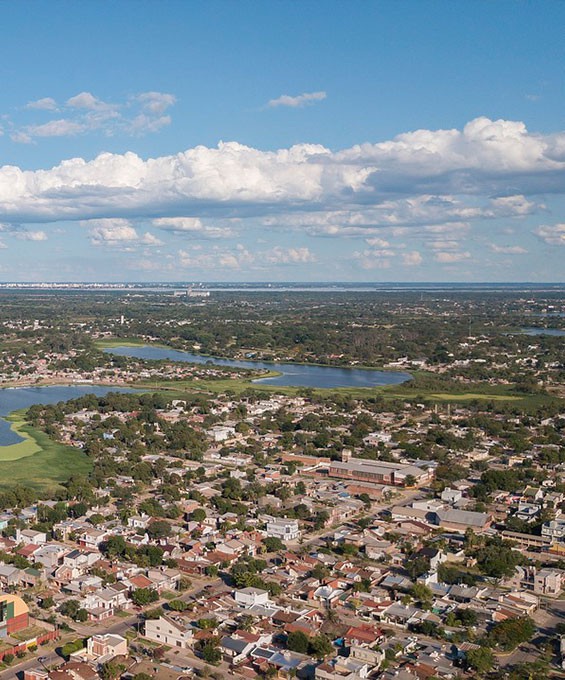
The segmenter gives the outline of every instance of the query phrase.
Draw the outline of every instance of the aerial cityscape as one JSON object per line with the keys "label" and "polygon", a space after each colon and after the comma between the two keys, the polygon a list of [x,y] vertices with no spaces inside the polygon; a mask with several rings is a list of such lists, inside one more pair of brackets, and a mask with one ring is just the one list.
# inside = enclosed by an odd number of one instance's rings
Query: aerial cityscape
{"label": "aerial cityscape", "polygon": [[565,87],[565,4],[561,2],[406,0],[275,2],[38,0],[0,4],[3,91],[0,130],[0,680],[147,680],[299,678],[306,680],[542,680],[565,677]]}

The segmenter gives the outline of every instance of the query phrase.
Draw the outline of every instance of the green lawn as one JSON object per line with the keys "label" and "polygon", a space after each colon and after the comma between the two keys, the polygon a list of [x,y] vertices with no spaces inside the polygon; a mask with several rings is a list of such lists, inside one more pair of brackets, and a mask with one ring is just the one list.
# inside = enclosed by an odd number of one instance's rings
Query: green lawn
{"label": "green lawn", "polygon": [[16,412],[5,419],[12,423],[10,429],[25,439],[23,441],[12,445],[0,446],[0,463],[5,462],[18,460],[22,458],[30,456],[40,451],[41,449],[35,440],[23,429],[26,423],[22,413]]}
{"label": "green lawn", "polygon": [[[34,488],[43,492],[49,492],[57,489],[61,483],[69,479],[73,475],[87,475],[90,471],[92,466],[90,461],[84,453],[78,449],[53,442],[46,434],[28,425],[21,424],[22,416],[17,413],[18,423],[18,433],[25,437],[27,441],[8,447],[0,447],[0,490],[12,488],[16,484],[20,484]],[[12,450],[12,457],[15,447],[22,447],[25,445],[36,448],[35,453],[28,448],[26,453],[21,454],[17,459],[4,457],[4,449]],[[5,455],[10,455],[9,450]]]}
{"label": "green lawn", "polygon": [[444,401],[451,400],[455,401],[480,400],[505,401],[519,401],[523,399],[523,397],[509,395],[481,393],[436,393],[428,395],[428,397],[434,400],[440,400]]}
{"label": "green lawn", "polygon": [[[195,392],[222,393],[229,390],[237,394],[249,389],[262,392],[294,396],[308,388],[272,385],[268,383],[255,383],[248,379],[220,379],[218,380],[189,380],[167,381],[153,381],[134,383],[130,386],[140,389],[151,391],[159,390],[179,392],[184,391]],[[382,387],[374,388],[334,388],[330,389],[320,388],[314,388],[313,391],[320,394],[339,393],[361,398],[370,396],[382,391]]]}
{"label": "green lawn", "polygon": [[[505,403],[512,404],[527,412],[532,412],[549,404],[565,404],[565,400],[546,394],[522,394],[513,392],[511,387],[474,384],[469,386],[469,392],[443,390],[437,385],[428,388],[418,387],[410,388],[410,383],[402,385],[393,385],[370,388],[355,388],[313,389],[314,393],[321,394],[338,393],[349,397],[362,399],[378,395],[382,396],[385,400],[398,400],[425,401],[439,403],[459,403],[465,405],[473,401]],[[305,388],[293,387],[285,387],[252,382],[246,379],[201,380],[155,381],[131,384],[131,386],[142,389],[180,395],[184,392],[198,392],[210,394],[224,393],[229,390],[237,395],[249,389],[269,393],[293,396],[299,394]]]}
{"label": "green lawn", "polygon": [[119,347],[138,347],[145,346],[158,347],[166,349],[175,349],[165,344],[143,341],[145,340],[134,338],[126,338],[122,339],[118,338],[105,338],[103,339],[95,340],[94,343],[95,347],[101,350]]}

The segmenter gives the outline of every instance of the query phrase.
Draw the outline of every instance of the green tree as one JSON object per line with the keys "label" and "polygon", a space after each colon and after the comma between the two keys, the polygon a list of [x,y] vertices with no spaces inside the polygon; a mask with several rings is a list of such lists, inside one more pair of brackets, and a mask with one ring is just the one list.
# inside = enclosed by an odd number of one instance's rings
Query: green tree
{"label": "green tree", "polygon": [[511,577],[514,573],[517,565],[524,563],[525,559],[523,555],[512,547],[512,543],[495,536],[486,540],[485,544],[477,549],[475,553],[477,564],[482,573],[489,577],[496,578]]}
{"label": "green tree", "polygon": [[61,614],[70,618],[75,618],[80,608],[80,604],[77,600],[71,599],[61,604],[59,610]]}
{"label": "green tree", "polygon": [[81,638],[71,641],[67,643],[61,648],[61,653],[63,657],[67,658],[74,652],[81,650],[85,645],[85,640]]}
{"label": "green tree", "polygon": [[315,657],[320,659],[325,657],[332,653],[334,650],[333,646],[329,638],[324,635],[318,635],[310,639],[309,652]]}
{"label": "green tree", "polygon": [[103,552],[110,558],[120,557],[124,555],[127,547],[126,542],[123,536],[110,536],[105,542],[102,547]]}
{"label": "green tree", "polygon": [[166,521],[162,520],[157,520],[148,525],[147,532],[150,538],[154,540],[169,537],[171,533],[171,528],[170,524]]}
{"label": "green tree", "polygon": [[145,606],[149,604],[158,600],[159,596],[156,590],[148,588],[139,588],[134,590],[131,596],[132,601],[138,606]]}
{"label": "green tree", "polygon": [[329,572],[328,568],[322,563],[317,563],[314,567],[311,572],[311,576],[317,580],[322,581],[329,576]]}
{"label": "green tree", "polygon": [[529,616],[514,618],[504,620],[495,624],[488,633],[486,638],[489,645],[502,648],[505,651],[511,651],[521,644],[531,639],[536,631],[536,626],[533,620]]}
{"label": "green tree", "polygon": [[188,608],[188,604],[182,600],[176,599],[174,599],[169,601],[168,605],[171,610],[180,612],[184,611]]}
{"label": "green tree", "polygon": [[199,523],[206,519],[206,511],[202,508],[196,508],[191,514],[191,520]]}
{"label": "green tree", "polygon": [[415,583],[412,587],[410,592],[413,598],[418,601],[422,604],[430,604],[433,599],[433,594],[430,588],[423,584],[419,583]]}
{"label": "green tree", "polygon": [[480,675],[484,675],[492,669],[495,663],[495,658],[493,653],[488,647],[480,647],[477,649],[470,649],[466,654],[466,662],[469,668],[473,669]]}
{"label": "green tree", "polygon": [[304,654],[308,653],[309,645],[310,641],[308,636],[301,631],[292,631],[287,637],[286,644],[289,650]]}
{"label": "green tree", "polygon": [[285,549],[285,546],[281,539],[274,537],[266,537],[263,541],[267,552],[276,552]]}
{"label": "green tree", "polygon": [[113,660],[111,660],[103,664],[99,671],[102,680],[116,680],[121,677],[126,668],[123,664],[119,664]]}
{"label": "green tree", "polygon": [[203,647],[201,653],[202,653],[202,657],[206,662],[211,664],[216,665],[220,662],[221,658],[221,652],[218,646],[211,642],[207,642]]}

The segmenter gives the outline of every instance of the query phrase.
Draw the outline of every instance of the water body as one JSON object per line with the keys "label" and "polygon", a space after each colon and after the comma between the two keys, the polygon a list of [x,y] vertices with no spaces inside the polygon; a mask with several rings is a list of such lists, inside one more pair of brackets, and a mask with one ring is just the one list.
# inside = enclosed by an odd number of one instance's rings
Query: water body
{"label": "water body", "polygon": [[557,329],[533,327],[523,328],[520,331],[524,334],[531,336],[547,335],[548,336],[556,336],[558,337],[565,336],[565,330]]}
{"label": "water body", "polygon": [[163,360],[201,364],[211,363],[215,365],[247,369],[275,371],[282,375],[252,380],[256,383],[283,386],[325,388],[347,387],[356,388],[362,387],[369,388],[379,386],[400,384],[412,379],[409,373],[371,370],[314,365],[225,359],[210,357],[172,349],[146,345],[133,347],[123,346],[106,349],[109,353],[147,360]]}
{"label": "water body", "polygon": [[10,423],[2,418],[14,411],[26,408],[36,404],[52,404],[62,401],[66,401],[90,394],[102,396],[110,392],[127,392],[136,391],[126,388],[110,387],[90,385],[84,385],[74,386],[50,386],[22,388],[10,388],[0,389],[0,447],[19,443],[24,439],[10,429]]}

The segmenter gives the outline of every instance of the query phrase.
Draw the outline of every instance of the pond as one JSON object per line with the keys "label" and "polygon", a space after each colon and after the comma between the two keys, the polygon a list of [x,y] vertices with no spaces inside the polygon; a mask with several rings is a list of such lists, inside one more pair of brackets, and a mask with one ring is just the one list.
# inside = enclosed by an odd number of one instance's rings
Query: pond
{"label": "pond", "polygon": [[114,354],[147,360],[163,360],[201,364],[211,363],[212,365],[259,370],[277,371],[280,375],[252,380],[254,383],[281,386],[324,388],[348,387],[353,388],[370,388],[380,386],[400,384],[412,379],[409,373],[366,369],[345,368],[307,364],[299,364],[225,359],[207,356],[166,348],[145,345],[143,346],[124,346],[109,348],[104,351]]}

